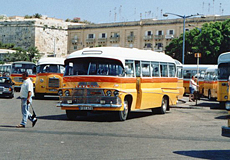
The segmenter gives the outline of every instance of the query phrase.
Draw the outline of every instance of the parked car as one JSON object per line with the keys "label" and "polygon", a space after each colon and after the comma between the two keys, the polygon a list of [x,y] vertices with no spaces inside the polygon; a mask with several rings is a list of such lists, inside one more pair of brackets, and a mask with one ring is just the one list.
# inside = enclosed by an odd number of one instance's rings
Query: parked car
{"label": "parked car", "polygon": [[13,98],[14,96],[14,90],[13,86],[14,84],[11,79],[10,77],[0,77],[0,97],[8,97]]}

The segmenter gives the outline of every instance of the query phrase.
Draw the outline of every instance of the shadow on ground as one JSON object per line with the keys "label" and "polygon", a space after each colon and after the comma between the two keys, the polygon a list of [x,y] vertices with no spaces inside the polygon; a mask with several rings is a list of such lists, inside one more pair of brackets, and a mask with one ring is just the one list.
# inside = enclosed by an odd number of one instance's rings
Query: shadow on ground
{"label": "shadow on ground", "polygon": [[[96,114],[91,113],[87,113],[87,116],[78,116],[76,120],[77,121],[81,121],[98,122],[114,122],[119,121],[116,114],[112,113],[94,113]],[[158,114],[153,114],[150,110],[149,112],[147,111],[140,112],[134,111],[136,112],[131,112],[128,119],[126,120],[129,120],[134,119],[147,117],[156,115]],[[60,115],[54,115],[40,116],[36,117],[39,119],[50,120],[60,120],[64,121],[69,120],[66,115],[67,114],[62,114]],[[170,113],[165,113],[168,114]]]}
{"label": "shadow on ground", "polygon": [[205,159],[214,160],[229,160],[230,158],[230,150],[192,150],[190,151],[174,151],[173,153],[189,157]]}

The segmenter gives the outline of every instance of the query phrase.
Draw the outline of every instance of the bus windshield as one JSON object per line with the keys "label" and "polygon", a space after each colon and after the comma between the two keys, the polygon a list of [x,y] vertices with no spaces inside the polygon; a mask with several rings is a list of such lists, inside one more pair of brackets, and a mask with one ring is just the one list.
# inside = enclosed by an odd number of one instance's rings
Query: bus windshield
{"label": "bus windshield", "polygon": [[117,76],[124,76],[123,73],[123,67],[121,62],[116,60],[101,58],[80,58],[76,59],[72,59],[67,62],[66,61],[65,76],[78,75],[98,75]]}
{"label": "bus windshield", "polygon": [[224,80],[228,79],[228,78],[230,74],[230,63],[223,63],[219,65],[218,68],[218,79],[226,79]]}
{"label": "bus windshield", "polygon": [[65,68],[63,67],[65,66],[54,64],[45,64],[37,66],[37,73],[64,73]]}
{"label": "bus windshield", "polygon": [[31,75],[35,74],[35,64],[28,64],[18,63],[14,63],[16,64],[12,64],[12,73],[20,74],[26,71],[27,71],[29,75]]}

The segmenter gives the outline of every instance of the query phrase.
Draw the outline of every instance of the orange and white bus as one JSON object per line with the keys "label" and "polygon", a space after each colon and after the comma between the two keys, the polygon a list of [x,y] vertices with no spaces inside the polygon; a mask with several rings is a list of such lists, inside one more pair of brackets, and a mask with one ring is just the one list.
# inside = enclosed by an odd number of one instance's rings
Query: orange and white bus
{"label": "orange and white bus", "polygon": [[65,70],[64,65],[64,58],[55,58],[51,57],[49,58],[43,58],[38,61],[37,65],[36,74],[35,93],[35,97],[38,98],[43,98],[45,94],[46,95],[57,95],[58,93],[59,88],[63,87],[62,86],[64,70]]}
{"label": "orange and white bus", "polygon": [[14,87],[15,91],[19,91],[23,82],[22,75],[23,72],[27,71],[29,75],[29,77],[33,83],[35,87],[36,75],[36,67],[35,63],[31,62],[23,61],[16,61],[18,62],[13,62],[12,65],[11,72],[10,76],[14,84]]}
{"label": "orange and white bus", "polygon": [[225,107],[225,102],[228,101],[230,94],[229,96],[228,87],[229,89],[228,81],[230,74],[230,52],[226,52],[219,55],[218,60],[218,74],[217,91],[217,100],[220,104],[221,109],[222,108]]}
{"label": "orange and white bus", "polygon": [[176,65],[177,69],[177,74],[176,74],[178,78],[178,82],[179,96],[178,98],[181,99],[183,98],[184,93],[183,78],[183,64],[177,60],[175,60]]}
{"label": "orange and white bus", "polygon": [[152,109],[152,111],[164,114],[169,109],[169,105],[175,105],[177,102],[179,93],[178,86],[178,79],[176,76],[176,65],[174,59],[164,53],[160,53],[148,50],[131,49],[116,47],[102,47],[98,48],[88,48],[74,52],[67,57],[65,61],[65,73],[63,79],[63,88],[59,90],[60,100],[56,107],[61,107],[62,110],[66,110],[66,114],[69,119],[75,119],[79,115],[94,111],[113,111],[119,120],[125,121],[130,111],[144,109]]}
{"label": "orange and white bus", "polygon": [[183,66],[183,76],[184,80],[183,85],[184,85],[185,93],[189,94],[190,93],[189,88],[189,84],[192,77],[192,76],[196,76],[194,77],[198,78],[199,90],[199,94],[202,95],[203,95],[204,89],[204,75],[207,68],[212,66],[214,65],[199,65],[199,74],[197,74],[197,65],[193,64],[192,65],[188,64],[184,65]]}
{"label": "orange and white bus", "polygon": [[217,83],[218,73],[218,69],[217,65],[214,65],[214,66],[207,68],[207,69],[204,76],[204,92],[203,94],[206,98],[207,96],[209,100],[216,99],[217,97]]}

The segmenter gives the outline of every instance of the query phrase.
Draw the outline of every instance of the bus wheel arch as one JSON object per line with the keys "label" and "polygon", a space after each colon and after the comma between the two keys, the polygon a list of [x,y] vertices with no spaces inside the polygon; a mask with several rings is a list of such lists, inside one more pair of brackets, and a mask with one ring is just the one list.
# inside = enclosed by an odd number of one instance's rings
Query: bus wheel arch
{"label": "bus wheel arch", "polygon": [[152,108],[152,112],[158,114],[165,114],[167,110],[168,112],[170,108],[169,107],[169,97],[166,95],[165,94],[162,98],[161,106],[157,108]]}
{"label": "bus wheel arch", "polygon": [[128,117],[131,109],[132,101],[132,96],[130,95],[126,95],[124,99],[124,110],[118,112],[118,119],[121,121],[125,121]]}

